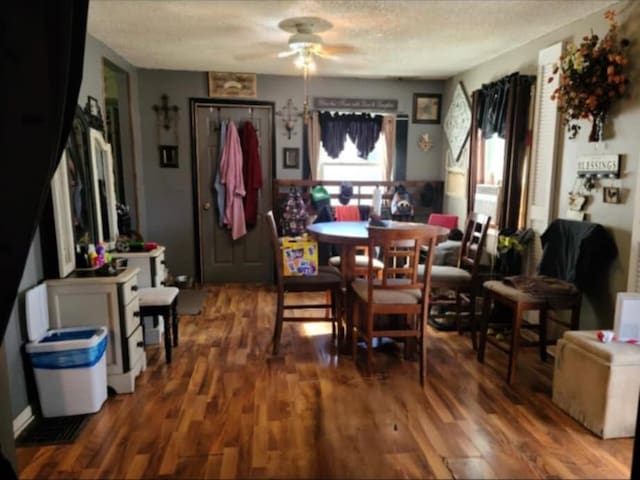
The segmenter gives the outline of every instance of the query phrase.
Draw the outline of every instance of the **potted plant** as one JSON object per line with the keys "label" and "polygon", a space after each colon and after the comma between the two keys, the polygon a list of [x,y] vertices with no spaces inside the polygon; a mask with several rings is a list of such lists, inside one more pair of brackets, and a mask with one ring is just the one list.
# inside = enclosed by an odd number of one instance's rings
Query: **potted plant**
{"label": "potted plant", "polygon": [[575,138],[580,128],[576,121],[589,118],[593,123],[588,141],[601,141],[605,117],[616,100],[625,95],[629,81],[627,73],[628,58],[625,52],[630,43],[627,38],[618,39],[617,30],[616,13],[609,9],[604,15],[609,24],[609,28],[603,39],[594,33],[584,36],[580,45],[569,44],[565,53],[560,57],[559,62],[553,65],[553,75],[547,81],[552,82],[555,75],[559,75],[559,85],[554,91],[551,98],[556,101],[562,117],[562,123],[568,127],[571,139]]}

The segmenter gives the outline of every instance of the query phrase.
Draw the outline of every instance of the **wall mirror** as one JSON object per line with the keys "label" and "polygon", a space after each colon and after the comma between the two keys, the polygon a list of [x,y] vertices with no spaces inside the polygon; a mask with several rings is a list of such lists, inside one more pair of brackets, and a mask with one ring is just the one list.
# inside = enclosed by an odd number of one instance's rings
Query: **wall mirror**
{"label": "wall mirror", "polygon": [[131,220],[131,225],[120,225],[121,234],[127,234],[129,230],[139,230],[139,210],[137,193],[132,121],[130,106],[130,81],[128,72],[103,57],[103,68],[105,107],[105,139],[112,147],[115,190],[117,202],[128,207]]}
{"label": "wall mirror", "polygon": [[118,233],[115,186],[111,145],[105,141],[101,132],[91,128],[89,131],[92,180],[96,217],[96,241],[104,244],[107,250],[115,249]]}

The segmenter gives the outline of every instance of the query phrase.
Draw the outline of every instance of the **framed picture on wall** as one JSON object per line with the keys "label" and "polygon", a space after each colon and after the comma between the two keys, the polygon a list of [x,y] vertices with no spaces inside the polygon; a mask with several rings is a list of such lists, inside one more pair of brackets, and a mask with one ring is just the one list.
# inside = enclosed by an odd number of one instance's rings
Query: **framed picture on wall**
{"label": "framed picture on wall", "polygon": [[413,98],[413,110],[412,123],[428,124],[440,124],[441,114],[442,94],[414,93]]}
{"label": "framed picture on wall", "polygon": [[286,148],[286,146],[283,150],[283,169],[298,169],[300,166],[300,148]]}
{"label": "framed picture on wall", "polygon": [[165,168],[178,168],[178,145],[159,145],[160,161],[160,167]]}

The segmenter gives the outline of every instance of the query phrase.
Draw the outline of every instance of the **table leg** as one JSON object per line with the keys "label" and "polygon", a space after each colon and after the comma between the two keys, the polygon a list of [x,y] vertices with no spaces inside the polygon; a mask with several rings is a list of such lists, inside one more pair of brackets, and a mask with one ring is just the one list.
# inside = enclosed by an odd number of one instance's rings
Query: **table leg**
{"label": "table leg", "polygon": [[343,281],[345,295],[344,304],[344,315],[346,326],[346,334],[341,337],[346,340],[338,347],[341,353],[349,354],[353,331],[353,301],[350,288],[354,278],[355,264],[355,246],[351,245],[341,245],[340,256],[341,273]]}

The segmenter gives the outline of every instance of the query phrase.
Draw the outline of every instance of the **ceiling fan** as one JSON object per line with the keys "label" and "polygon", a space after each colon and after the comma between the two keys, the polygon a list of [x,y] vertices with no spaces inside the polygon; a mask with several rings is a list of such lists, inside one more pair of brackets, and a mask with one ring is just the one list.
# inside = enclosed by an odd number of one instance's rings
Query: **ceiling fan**
{"label": "ceiling fan", "polygon": [[330,22],[318,17],[295,17],[281,21],[278,25],[280,29],[293,34],[289,37],[288,44],[289,49],[278,53],[278,57],[282,58],[297,55],[296,63],[299,66],[313,66],[313,56],[329,59],[336,59],[335,53],[345,53],[353,51],[352,47],[341,45],[329,46],[325,45],[322,38],[318,33],[330,30],[333,26]]}

